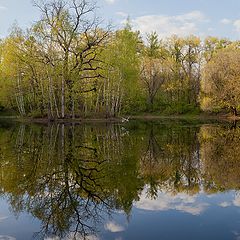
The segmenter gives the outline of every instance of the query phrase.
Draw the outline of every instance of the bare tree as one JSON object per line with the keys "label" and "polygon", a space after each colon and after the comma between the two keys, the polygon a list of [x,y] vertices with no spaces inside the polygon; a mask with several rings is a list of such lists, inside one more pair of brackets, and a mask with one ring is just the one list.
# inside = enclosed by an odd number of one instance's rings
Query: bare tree
{"label": "bare tree", "polygon": [[[54,69],[54,73],[57,74],[61,85],[61,117],[65,119],[67,104],[70,115],[74,118],[75,114],[74,89],[74,83],[76,80],[91,79],[96,79],[101,77],[99,71],[101,67],[99,56],[101,49],[105,44],[109,33],[109,29],[103,31],[100,27],[101,21],[95,16],[96,4],[83,0],[72,0],[68,1],[60,0],[51,0],[49,1],[35,1],[35,5],[39,8],[42,14],[42,17],[35,29],[38,35],[39,40],[43,42],[47,47],[43,53],[46,60]],[[58,63],[56,67],[53,59],[54,56],[49,55],[53,52],[58,55]],[[69,99],[65,99],[67,95]]]}

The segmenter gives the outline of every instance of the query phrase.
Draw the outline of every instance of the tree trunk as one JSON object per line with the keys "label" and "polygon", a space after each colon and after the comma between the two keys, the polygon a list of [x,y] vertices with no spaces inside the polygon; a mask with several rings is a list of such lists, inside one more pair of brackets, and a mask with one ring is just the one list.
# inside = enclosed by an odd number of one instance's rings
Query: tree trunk
{"label": "tree trunk", "polygon": [[61,116],[64,120],[65,116],[65,81],[63,76],[62,75],[62,78],[61,91],[62,89],[61,94]]}
{"label": "tree trunk", "polygon": [[234,106],[232,109],[233,110],[233,114],[235,117],[239,114],[237,114],[237,110]]}

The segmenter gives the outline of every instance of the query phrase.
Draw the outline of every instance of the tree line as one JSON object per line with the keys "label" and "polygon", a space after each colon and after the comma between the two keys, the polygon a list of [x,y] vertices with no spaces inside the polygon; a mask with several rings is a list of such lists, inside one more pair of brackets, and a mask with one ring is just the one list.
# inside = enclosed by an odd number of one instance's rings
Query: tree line
{"label": "tree line", "polygon": [[240,56],[239,42],[213,37],[208,37],[204,40],[194,36],[182,37],[174,36],[164,39],[160,39],[156,32],[149,33],[145,40],[139,31],[134,31],[129,20],[122,29],[115,30],[110,26],[104,26],[102,20],[96,17],[96,5],[89,1],[83,0],[48,0],[34,3],[41,13],[41,18],[27,30],[23,30],[14,25],[10,35],[0,41],[0,109],[9,109],[24,117],[36,117],[52,119],[88,117],[94,116],[110,118],[125,115],[144,113],[175,114],[198,113],[202,110],[212,112],[230,111],[236,116],[240,105],[240,87],[239,78],[240,68],[238,64]]}

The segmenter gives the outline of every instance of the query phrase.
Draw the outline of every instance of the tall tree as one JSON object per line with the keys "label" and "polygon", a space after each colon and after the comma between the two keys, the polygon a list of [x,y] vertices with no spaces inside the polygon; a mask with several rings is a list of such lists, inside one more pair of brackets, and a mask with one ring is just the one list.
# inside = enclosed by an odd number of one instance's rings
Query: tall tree
{"label": "tall tree", "polygon": [[148,104],[150,108],[149,110],[153,110],[153,106],[155,98],[160,88],[164,82],[165,78],[165,68],[164,64],[163,59],[160,58],[160,44],[157,33],[153,32],[147,36],[147,46],[145,50],[145,53],[142,60],[141,69],[141,79],[146,90],[148,97]]}
{"label": "tall tree", "polygon": [[103,55],[103,59],[106,64],[104,72],[105,79],[102,88],[101,93],[103,101],[102,102],[106,110],[106,116],[116,116],[123,112],[129,112],[130,108],[132,111],[131,103],[135,101],[135,97],[137,96],[139,71],[139,47],[142,43],[138,32],[132,31],[131,27],[128,23],[124,29],[116,31],[112,36],[111,40],[106,50]]}
{"label": "tall tree", "polygon": [[204,110],[219,110],[226,109],[231,110],[236,117],[240,104],[240,83],[239,79],[240,73],[240,68],[239,64],[240,58],[240,49],[233,47],[229,47],[218,51],[212,58],[205,67],[204,72],[204,77],[202,81],[202,90],[203,92],[201,100],[201,105]]}
{"label": "tall tree", "polygon": [[[57,0],[52,0],[42,4],[35,3],[42,13],[42,18],[39,23],[38,32],[40,37],[47,39],[51,42],[50,46],[54,46],[59,52],[60,61],[61,68],[59,76],[62,79],[61,84],[61,117],[65,118],[66,93],[68,94],[69,100],[69,111],[73,118],[75,114],[74,92],[74,75],[79,80],[87,78],[91,79],[99,77],[99,73],[97,73],[98,67],[95,62],[99,62],[97,48],[103,44],[108,35],[108,31],[99,31],[99,20],[94,16],[96,5],[84,0],[73,0],[69,1]],[[46,56],[48,59],[48,55],[46,51]]]}

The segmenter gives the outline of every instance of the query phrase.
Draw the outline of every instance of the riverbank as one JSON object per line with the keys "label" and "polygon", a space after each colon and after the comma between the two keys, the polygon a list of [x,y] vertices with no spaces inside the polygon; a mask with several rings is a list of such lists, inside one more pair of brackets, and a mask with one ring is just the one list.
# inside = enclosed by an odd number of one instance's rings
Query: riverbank
{"label": "riverbank", "polygon": [[228,114],[214,114],[201,113],[201,114],[192,115],[194,114],[173,115],[155,115],[153,114],[139,115],[129,117],[132,119],[138,120],[136,119],[149,120],[168,119],[191,120],[211,120],[230,121],[238,121],[240,120],[240,116],[235,116]]}
{"label": "riverbank", "polygon": [[121,116],[113,118],[100,118],[96,117],[92,118],[77,118],[71,119],[73,118],[58,119],[36,118],[30,118],[32,117],[25,118],[17,116],[1,116],[0,114],[0,119],[6,120],[10,119],[14,121],[20,122],[31,123],[41,123],[45,124],[53,122],[56,123],[112,123],[121,123],[128,122],[133,120],[152,121],[164,120],[165,121],[169,120],[174,121],[174,120],[191,121],[202,121],[200,122],[209,121],[231,122],[235,122],[240,120],[240,116],[233,116],[229,114],[212,114],[200,113],[202,114],[192,115],[188,114],[180,115],[163,115],[147,114],[137,115]]}

